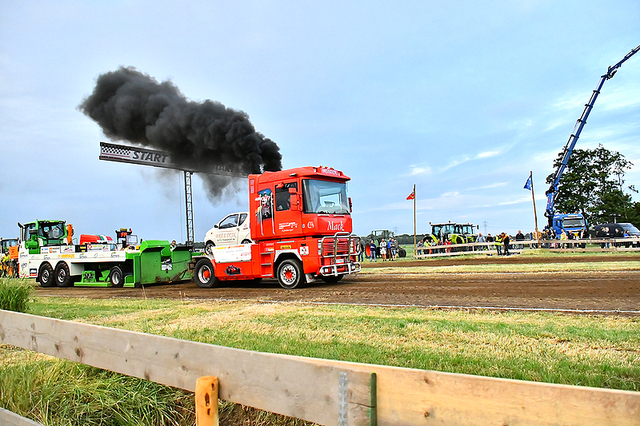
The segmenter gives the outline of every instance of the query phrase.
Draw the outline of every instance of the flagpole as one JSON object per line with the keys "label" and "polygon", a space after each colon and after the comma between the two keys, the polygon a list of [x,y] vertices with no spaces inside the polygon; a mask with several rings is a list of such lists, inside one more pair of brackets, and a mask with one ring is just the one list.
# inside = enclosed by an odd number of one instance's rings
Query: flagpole
{"label": "flagpole", "polygon": [[416,184],[414,184],[413,189],[414,198],[413,196],[414,217],[414,258],[416,254],[417,243],[416,238],[416,192],[415,194],[416,188]]}
{"label": "flagpole", "polygon": [[534,189],[532,174],[532,171],[530,171],[531,187],[532,198],[534,215],[535,227],[535,231],[537,247],[540,248],[539,241],[538,233],[537,220],[537,216],[535,200]]}

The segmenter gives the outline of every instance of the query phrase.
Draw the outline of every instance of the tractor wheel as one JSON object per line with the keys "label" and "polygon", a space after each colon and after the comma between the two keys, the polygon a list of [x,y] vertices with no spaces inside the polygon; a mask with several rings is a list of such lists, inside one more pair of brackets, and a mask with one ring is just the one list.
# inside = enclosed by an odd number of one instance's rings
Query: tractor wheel
{"label": "tractor wheel", "polygon": [[72,285],[73,283],[71,279],[69,267],[65,262],[59,262],[56,267],[54,272],[55,282],[58,287],[67,287]]}
{"label": "tractor wheel", "polygon": [[123,287],[124,283],[124,274],[122,270],[119,266],[115,266],[110,269],[109,277],[109,281],[112,287],[120,288]]}
{"label": "tractor wheel", "polygon": [[288,289],[293,289],[299,286],[303,279],[303,269],[301,264],[298,260],[290,259],[286,259],[279,265],[277,273],[277,278],[279,283],[283,288]]}
{"label": "tractor wheel", "polygon": [[213,266],[211,262],[208,258],[204,258],[199,260],[196,264],[194,272],[194,279],[197,285],[201,288],[211,288],[216,287],[219,283],[219,279],[215,277],[214,270]]}
{"label": "tractor wheel", "polygon": [[47,261],[40,266],[37,279],[40,283],[42,287],[52,287],[54,284],[54,271],[51,265]]}

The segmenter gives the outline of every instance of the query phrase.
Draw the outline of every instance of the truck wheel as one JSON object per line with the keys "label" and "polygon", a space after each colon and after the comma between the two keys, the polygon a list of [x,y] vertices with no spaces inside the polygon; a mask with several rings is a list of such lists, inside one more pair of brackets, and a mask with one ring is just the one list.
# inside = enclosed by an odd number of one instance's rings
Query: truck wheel
{"label": "truck wheel", "polygon": [[54,273],[55,282],[58,287],[67,287],[72,285],[72,281],[70,275],[70,271],[68,265],[64,262],[59,262],[56,266]]}
{"label": "truck wheel", "polygon": [[54,284],[54,272],[52,267],[47,261],[41,265],[39,269],[37,281],[39,281],[42,287],[52,287]]}
{"label": "truck wheel", "polygon": [[335,276],[332,275],[328,276],[321,276],[321,279],[326,283],[330,284],[339,282],[344,276],[345,275],[339,275]]}
{"label": "truck wheel", "polygon": [[248,239],[243,239],[245,240],[242,240],[241,244],[252,244],[252,241]]}
{"label": "truck wheel", "polygon": [[115,266],[110,269],[109,280],[111,284],[112,287],[115,287],[119,288],[123,287],[124,283],[124,274],[122,270],[119,266]]}
{"label": "truck wheel", "polygon": [[302,281],[303,277],[303,271],[302,266],[298,260],[286,259],[279,265],[277,275],[278,281],[281,286],[286,289],[293,289],[299,286]]}
{"label": "truck wheel", "polygon": [[213,242],[209,241],[207,241],[205,245],[205,253],[211,255],[213,254],[213,247],[215,247],[215,245]]}
{"label": "truck wheel", "polygon": [[194,279],[197,285],[201,288],[211,288],[216,287],[219,283],[219,279],[215,276],[213,266],[211,262],[208,258],[204,258],[199,260],[196,264],[194,272]]}

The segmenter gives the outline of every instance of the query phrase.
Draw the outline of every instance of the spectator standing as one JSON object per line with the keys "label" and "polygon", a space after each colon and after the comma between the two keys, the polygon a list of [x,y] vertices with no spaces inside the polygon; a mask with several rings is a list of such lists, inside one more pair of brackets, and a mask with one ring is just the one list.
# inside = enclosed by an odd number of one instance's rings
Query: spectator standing
{"label": "spectator standing", "polygon": [[[485,235],[484,237],[482,233],[479,233],[477,241],[479,243],[485,243],[486,241]],[[482,251],[483,250],[485,249],[485,246],[481,245],[477,247],[479,248],[478,249]]]}
{"label": "spectator standing", "polygon": [[502,255],[502,234],[497,234],[494,240],[494,244],[496,248],[497,252],[498,255]]}
{"label": "spectator standing", "polygon": [[[518,232],[515,237],[515,240],[519,242],[525,240],[525,235],[520,231],[522,230],[518,230]],[[515,247],[518,249],[522,250],[524,247],[524,245],[523,244],[519,244]]]}
{"label": "spectator standing", "polygon": [[502,235],[502,239],[504,247],[503,253],[505,256],[509,256],[510,254],[509,249],[510,237],[507,233],[503,232]]}
{"label": "spectator standing", "polygon": [[391,239],[390,237],[387,243],[387,251],[390,262],[391,261],[395,260],[394,245],[392,237]]}
{"label": "spectator standing", "polygon": [[382,239],[380,243],[380,254],[382,258],[383,262],[386,261],[387,257],[387,247],[386,240],[384,239]]}
{"label": "spectator standing", "polygon": [[376,254],[377,248],[374,240],[371,240],[369,245],[370,251],[370,261],[372,262],[376,262]]}

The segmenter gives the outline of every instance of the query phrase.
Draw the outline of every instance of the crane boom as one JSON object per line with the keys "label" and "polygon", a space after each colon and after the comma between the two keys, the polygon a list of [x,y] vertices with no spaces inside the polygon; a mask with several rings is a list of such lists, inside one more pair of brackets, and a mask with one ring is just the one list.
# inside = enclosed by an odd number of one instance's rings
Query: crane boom
{"label": "crane boom", "polygon": [[575,124],[574,130],[564,148],[561,163],[556,170],[551,184],[549,188],[546,192],[548,199],[545,214],[549,221],[549,227],[552,228],[552,224],[554,213],[555,202],[557,195],[559,182],[566,168],[575,146],[585,125],[597,98],[606,80],[611,79],[624,62],[625,62],[640,50],[640,45],[628,52],[624,58],[614,65],[608,67],[607,71],[601,78],[588,103],[586,104],[582,114]]}

